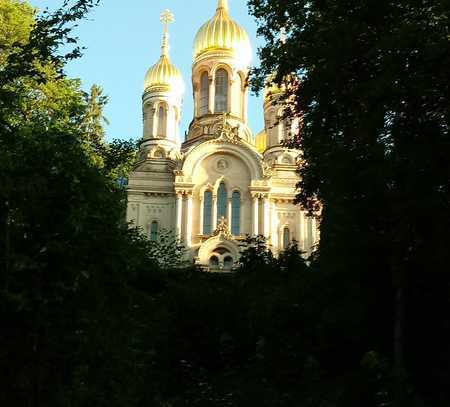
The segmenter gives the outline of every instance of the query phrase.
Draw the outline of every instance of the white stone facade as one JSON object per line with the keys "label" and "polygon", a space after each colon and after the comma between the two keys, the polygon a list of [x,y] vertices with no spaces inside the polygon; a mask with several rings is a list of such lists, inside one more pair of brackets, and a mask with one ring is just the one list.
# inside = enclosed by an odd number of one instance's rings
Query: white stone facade
{"label": "white stone facade", "polygon": [[293,202],[296,194],[298,151],[285,148],[282,143],[290,136],[290,131],[297,123],[286,125],[282,117],[282,107],[274,103],[275,97],[266,97],[263,108],[265,115],[265,130],[255,138],[247,124],[247,81],[248,69],[243,63],[242,50],[248,53],[248,38],[229,25],[235,24],[228,15],[227,1],[220,0],[214,17],[207,24],[218,24],[223,31],[215,34],[213,46],[208,36],[212,29],[202,27],[196,37],[192,79],[194,94],[194,117],[183,143],[179,142],[178,130],[181,111],[181,97],[180,74],[168,59],[168,35],[165,29],[161,60],[148,71],[143,99],[143,139],[135,167],[129,177],[127,219],[135,225],[140,226],[150,238],[155,238],[162,229],[173,231],[186,245],[189,260],[214,271],[231,269],[239,258],[240,242],[247,235],[264,235],[274,254],[282,251],[290,241],[296,240],[303,251],[310,252],[318,239],[318,230],[315,220],[306,216]]}

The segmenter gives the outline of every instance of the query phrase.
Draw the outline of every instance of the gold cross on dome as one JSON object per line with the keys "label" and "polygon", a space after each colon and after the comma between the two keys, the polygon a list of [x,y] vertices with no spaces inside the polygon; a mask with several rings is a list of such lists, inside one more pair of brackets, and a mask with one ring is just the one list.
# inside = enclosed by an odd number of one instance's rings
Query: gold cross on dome
{"label": "gold cross on dome", "polygon": [[160,21],[162,22],[164,27],[164,31],[166,31],[168,30],[168,26],[169,24],[174,22],[174,14],[168,9],[167,9],[163,11],[160,17]]}

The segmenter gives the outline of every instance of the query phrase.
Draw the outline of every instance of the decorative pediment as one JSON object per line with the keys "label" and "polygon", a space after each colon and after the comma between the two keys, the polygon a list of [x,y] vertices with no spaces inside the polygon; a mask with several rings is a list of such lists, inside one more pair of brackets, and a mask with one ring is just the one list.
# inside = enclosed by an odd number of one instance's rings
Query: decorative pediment
{"label": "decorative pediment", "polygon": [[222,238],[231,240],[232,238],[232,234],[231,234],[227,224],[227,220],[222,216],[214,232],[213,231],[213,236],[217,236]]}
{"label": "decorative pediment", "polygon": [[229,124],[227,120],[227,113],[224,113],[222,117],[221,122],[217,128],[215,135],[216,137],[214,141],[217,142],[228,142],[234,144],[239,144],[243,142],[239,136],[239,129],[240,131],[239,125],[234,127]]}

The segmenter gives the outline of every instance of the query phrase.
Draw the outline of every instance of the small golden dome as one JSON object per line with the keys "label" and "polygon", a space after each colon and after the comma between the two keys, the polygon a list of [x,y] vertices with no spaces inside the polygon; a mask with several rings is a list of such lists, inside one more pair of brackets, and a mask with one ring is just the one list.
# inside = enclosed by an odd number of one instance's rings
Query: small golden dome
{"label": "small golden dome", "polygon": [[157,63],[149,69],[145,77],[144,86],[145,92],[153,88],[167,88],[174,92],[182,94],[184,91],[184,82],[181,73],[170,61],[167,55],[162,55]]}
{"label": "small golden dome", "polygon": [[255,140],[255,144],[256,148],[259,153],[263,153],[266,149],[267,145],[267,135],[265,131],[263,130],[256,135]]}
{"label": "small golden dome", "polygon": [[245,30],[232,20],[229,15],[227,0],[219,0],[216,12],[213,18],[204,24],[197,33],[194,42],[194,60],[206,52],[210,51],[223,50],[231,51],[232,55],[242,64],[242,67],[248,67],[251,60],[252,51],[248,35]]}
{"label": "small golden dome", "polygon": [[184,82],[181,73],[176,66],[171,63],[169,57],[169,41],[168,24],[174,21],[173,15],[169,10],[165,10],[161,16],[161,21],[164,25],[164,30],[161,48],[161,56],[158,62],[149,69],[146,74],[144,84],[144,91],[155,90],[168,91],[171,93],[181,96],[184,92]]}
{"label": "small golden dome", "polygon": [[285,86],[281,84],[281,87],[277,84],[273,82],[273,79],[274,75],[271,75],[267,80],[265,85],[263,94],[264,98],[264,101],[269,101],[276,97],[276,96],[284,93],[285,91]]}

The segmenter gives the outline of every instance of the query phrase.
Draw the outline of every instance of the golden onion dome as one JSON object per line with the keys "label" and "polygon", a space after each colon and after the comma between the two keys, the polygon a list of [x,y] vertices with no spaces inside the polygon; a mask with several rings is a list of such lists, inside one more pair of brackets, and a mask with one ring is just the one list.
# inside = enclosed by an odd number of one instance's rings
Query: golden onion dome
{"label": "golden onion dome", "polygon": [[181,73],[177,67],[170,62],[169,53],[169,37],[167,25],[174,20],[171,12],[167,10],[161,15],[161,20],[164,24],[164,31],[161,48],[161,55],[159,61],[148,70],[145,77],[144,86],[145,92],[153,90],[166,91],[181,96],[184,92],[184,82]]}
{"label": "golden onion dome", "polygon": [[145,92],[154,88],[168,88],[172,91],[182,94],[184,91],[184,84],[181,73],[170,61],[167,55],[162,55],[157,63],[150,68],[147,72],[144,83]]}
{"label": "golden onion dome", "polygon": [[273,76],[275,75],[273,75],[267,79],[264,90],[263,94],[265,102],[266,101],[268,101],[285,92],[285,86],[281,84],[281,87],[273,81]]}
{"label": "golden onion dome", "polygon": [[255,140],[255,144],[256,148],[259,153],[263,153],[266,149],[267,145],[267,135],[265,131],[263,130],[256,135]]}
{"label": "golden onion dome", "polygon": [[252,51],[248,35],[245,30],[230,18],[228,11],[228,5],[227,0],[219,0],[215,15],[200,28],[196,35],[194,42],[194,60],[196,60],[204,54],[210,51],[226,51],[231,52],[232,56],[241,63],[243,68],[249,66],[251,59]]}

